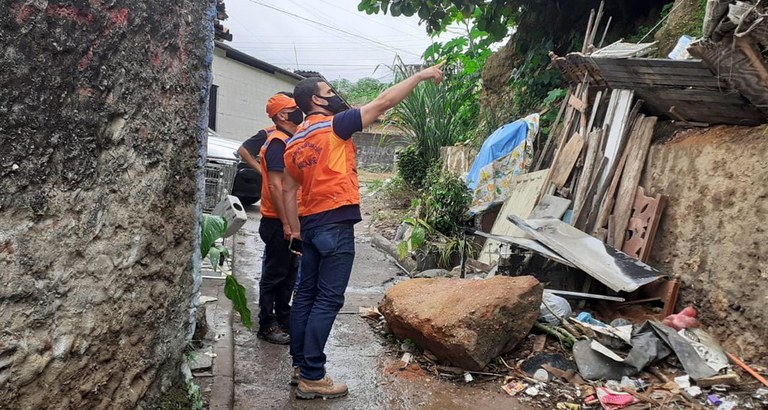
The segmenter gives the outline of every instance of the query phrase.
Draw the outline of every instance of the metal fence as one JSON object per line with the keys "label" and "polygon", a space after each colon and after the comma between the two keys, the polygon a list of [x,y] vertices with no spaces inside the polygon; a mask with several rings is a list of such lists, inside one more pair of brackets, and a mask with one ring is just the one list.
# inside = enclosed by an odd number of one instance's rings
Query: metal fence
{"label": "metal fence", "polygon": [[225,198],[232,191],[237,165],[237,161],[218,158],[209,158],[205,165],[205,196],[203,208],[204,212],[211,212],[219,202]]}

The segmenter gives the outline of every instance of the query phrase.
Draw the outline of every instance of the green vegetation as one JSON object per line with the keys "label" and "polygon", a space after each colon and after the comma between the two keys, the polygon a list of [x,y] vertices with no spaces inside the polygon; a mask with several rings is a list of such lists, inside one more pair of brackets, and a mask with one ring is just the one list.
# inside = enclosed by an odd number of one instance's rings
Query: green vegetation
{"label": "green vegetation", "polygon": [[363,78],[353,83],[346,79],[332,80],[331,85],[353,106],[361,106],[371,101],[383,91],[387,88],[389,84],[383,83],[376,79],[372,78]]}
{"label": "green vegetation", "polygon": [[459,239],[463,226],[468,225],[467,211],[471,201],[471,196],[463,180],[449,173],[441,172],[440,163],[430,169],[425,179],[425,187],[417,198],[412,200],[411,208],[413,216],[405,218],[404,222],[411,227],[410,232],[398,245],[398,253],[400,258],[405,258],[409,252],[434,253],[438,255],[439,266],[446,269],[452,269],[453,263],[461,253],[463,247],[465,255],[474,257],[478,250],[472,243]]}
{"label": "green vegetation", "polygon": [[[201,243],[200,245],[201,255],[204,259],[210,252],[212,256],[211,262],[215,270],[222,263],[221,258],[229,255],[229,250],[221,245],[214,247],[215,241],[223,236],[227,227],[227,222],[223,217],[203,214],[201,225]],[[248,330],[252,328],[251,312],[247,305],[245,293],[245,288],[239,284],[233,275],[227,275],[225,282],[225,296],[232,301],[234,310],[240,314],[242,323]]]}

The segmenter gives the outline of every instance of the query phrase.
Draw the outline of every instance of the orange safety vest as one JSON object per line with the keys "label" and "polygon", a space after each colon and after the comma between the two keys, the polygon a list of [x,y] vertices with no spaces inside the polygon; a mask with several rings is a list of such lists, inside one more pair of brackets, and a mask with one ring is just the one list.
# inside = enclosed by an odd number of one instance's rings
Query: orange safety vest
{"label": "orange safety vest", "polygon": [[285,155],[285,171],[301,185],[299,205],[299,214],[304,217],[335,209],[347,205],[360,205],[359,187],[355,155],[355,146],[351,138],[345,140],[334,133],[332,128],[333,116],[319,115],[315,114],[308,117],[298,128],[296,134],[288,140]]}
{"label": "orange safety vest", "polygon": [[268,170],[266,160],[266,152],[269,145],[274,139],[279,139],[285,143],[290,137],[281,131],[278,130],[274,127],[270,127],[264,130],[267,132],[267,139],[260,149],[259,153],[260,161],[260,165],[262,173],[261,200],[261,212],[263,217],[272,218],[279,218],[279,216],[272,200],[269,188],[269,183]]}

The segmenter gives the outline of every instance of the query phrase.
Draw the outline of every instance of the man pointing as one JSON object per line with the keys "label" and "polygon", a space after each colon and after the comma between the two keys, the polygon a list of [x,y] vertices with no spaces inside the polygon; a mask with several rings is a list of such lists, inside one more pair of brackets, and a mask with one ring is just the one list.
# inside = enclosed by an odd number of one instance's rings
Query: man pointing
{"label": "man pointing", "polygon": [[[354,133],[360,131],[404,99],[419,83],[430,79],[438,83],[442,80],[442,63],[419,72],[384,91],[371,102],[358,109],[348,109],[343,101],[321,78],[309,78],[301,81],[294,89],[294,100],[307,117],[286,145],[284,183],[285,210],[294,243],[303,240],[302,260],[297,288],[291,312],[291,354],[293,359],[294,375],[291,382],[298,384],[296,396],[305,399],[342,397],[348,393],[347,385],[340,383],[334,383],[325,371],[326,358],[324,348],[337,314],[344,303],[344,295],[350,276],[355,253],[354,238],[354,224],[361,220],[360,203],[354,144],[351,138]],[[300,207],[297,203],[297,191],[301,188]]]}

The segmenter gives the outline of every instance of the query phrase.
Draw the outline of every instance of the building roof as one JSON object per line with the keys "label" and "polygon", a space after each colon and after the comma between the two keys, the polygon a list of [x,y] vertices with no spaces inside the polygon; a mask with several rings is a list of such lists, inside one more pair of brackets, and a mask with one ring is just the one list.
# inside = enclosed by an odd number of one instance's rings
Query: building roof
{"label": "building roof", "polygon": [[239,62],[269,73],[272,74],[279,73],[299,81],[304,79],[304,77],[293,72],[280,68],[249,55],[221,42],[215,42],[215,46],[225,51],[227,57]]}

